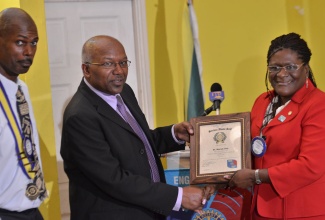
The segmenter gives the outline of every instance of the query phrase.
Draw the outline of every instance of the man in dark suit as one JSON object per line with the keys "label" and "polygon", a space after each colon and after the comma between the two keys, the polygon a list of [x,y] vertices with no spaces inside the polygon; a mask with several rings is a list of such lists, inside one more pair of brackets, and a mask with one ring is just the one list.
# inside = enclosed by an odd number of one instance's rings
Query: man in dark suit
{"label": "man in dark suit", "polygon": [[[164,171],[161,163],[158,154],[184,149],[184,142],[189,140],[189,135],[193,134],[193,127],[187,122],[158,128],[151,130],[148,125],[144,115],[139,106],[133,91],[126,82],[129,63],[123,45],[116,39],[109,36],[95,36],[86,41],[82,50],[82,68],[84,76],[78,89],[68,105],[64,113],[61,149],[61,154],[64,161],[64,168],[69,178],[71,215],[72,220],[94,219],[98,220],[105,219],[139,219],[143,220],[150,219],[163,219],[173,210],[184,208],[194,210],[201,210],[203,201],[207,197],[201,188],[190,186],[182,188],[169,185],[165,183]],[[125,112],[137,121],[144,138],[136,133],[133,123],[129,121],[129,116],[125,116]],[[120,108],[122,104],[125,108],[124,114]]]}

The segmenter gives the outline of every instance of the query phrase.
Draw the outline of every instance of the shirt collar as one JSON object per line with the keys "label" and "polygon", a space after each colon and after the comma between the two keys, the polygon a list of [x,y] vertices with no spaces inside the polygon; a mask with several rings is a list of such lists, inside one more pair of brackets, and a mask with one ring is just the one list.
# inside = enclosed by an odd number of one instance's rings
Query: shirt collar
{"label": "shirt collar", "polygon": [[107,103],[116,111],[117,109],[117,101],[116,96],[120,94],[113,95],[102,92],[93,87],[85,78],[83,79],[86,85],[96,94],[100,97]]}

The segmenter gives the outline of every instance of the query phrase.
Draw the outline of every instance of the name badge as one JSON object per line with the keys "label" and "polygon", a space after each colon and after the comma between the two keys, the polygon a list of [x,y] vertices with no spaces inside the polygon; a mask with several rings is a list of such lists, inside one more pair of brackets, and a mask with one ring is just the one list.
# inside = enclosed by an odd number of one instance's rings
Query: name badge
{"label": "name badge", "polygon": [[256,136],[258,137],[253,138],[252,143],[252,151],[253,155],[257,157],[261,157],[265,154],[267,146],[266,147],[266,143],[265,141],[262,137]]}

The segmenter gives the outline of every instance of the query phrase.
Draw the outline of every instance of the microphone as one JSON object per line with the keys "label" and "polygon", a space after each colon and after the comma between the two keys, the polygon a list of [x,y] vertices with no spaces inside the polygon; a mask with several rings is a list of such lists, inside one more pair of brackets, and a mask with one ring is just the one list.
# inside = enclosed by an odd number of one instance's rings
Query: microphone
{"label": "microphone", "polygon": [[205,110],[202,115],[202,116],[206,116],[206,115],[210,114],[211,111],[216,110],[217,110],[217,115],[219,114],[220,106],[221,101],[224,99],[224,93],[220,84],[218,83],[213,83],[210,89],[209,96],[210,101],[213,102],[213,105]]}
{"label": "microphone", "polygon": [[219,83],[213,83],[210,90],[212,91],[209,93],[209,98],[212,103],[213,101],[213,110],[217,111],[216,112],[216,115],[219,115],[220,113],[220,105],[222,101],[223,101],[225,97],[224,95],[224,91],[222,91],[222,88],[220,84]]}

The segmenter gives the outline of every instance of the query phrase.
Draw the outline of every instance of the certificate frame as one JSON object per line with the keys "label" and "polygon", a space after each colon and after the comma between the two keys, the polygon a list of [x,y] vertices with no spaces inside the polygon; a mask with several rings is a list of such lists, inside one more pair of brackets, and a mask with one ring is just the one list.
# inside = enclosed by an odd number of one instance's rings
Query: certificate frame
{"label": "certificate frame", "polygon": [[228,183],[228,180],[224,179],[224,175],[233,175],[238,170],[247,168],[251,169],[251,145],[250,122],[250,112],[243,112],[239,113],[200,117],[192,118],[190,121],[194,129],[194,134],[190,138],[190,184]]}

